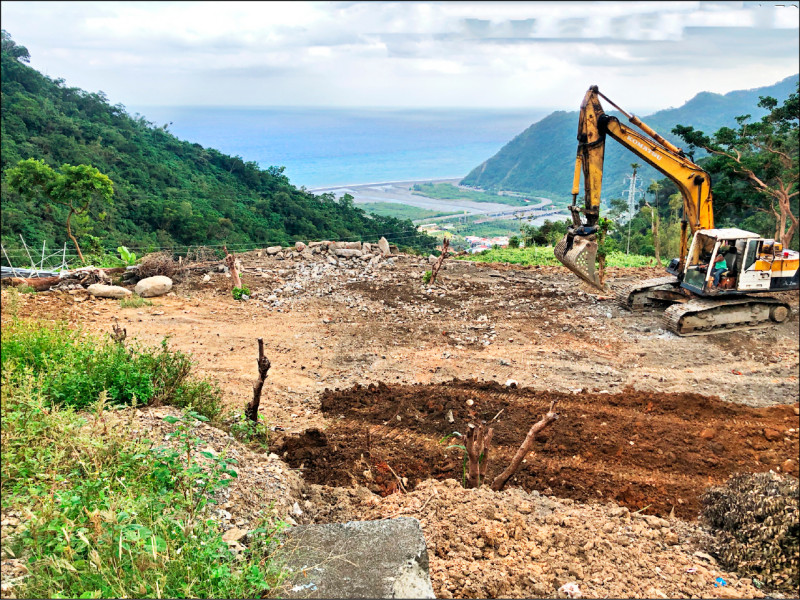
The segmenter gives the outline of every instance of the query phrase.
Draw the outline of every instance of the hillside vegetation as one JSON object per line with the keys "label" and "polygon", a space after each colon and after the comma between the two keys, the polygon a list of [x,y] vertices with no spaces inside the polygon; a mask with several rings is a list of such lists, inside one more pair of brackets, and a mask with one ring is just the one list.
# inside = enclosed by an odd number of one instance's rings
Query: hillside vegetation
{"label": "hillside vegetation", "polygon": [[382,235],[405,249],[429,250],[436,241],[416,232],[410,220],[364,213],[349,196],[336,200],[333,194],[315,195],[291,184],[279,165],[261,169],[257,163],[175,138],[166,125],[159,127],[140,115],[129,115],[122,104],[110,105],[102,91],[94,93],[67,86],[63,79],[51,79],[27,65],[30,53],[2,31],[2,156],[0,163],[2,194],[2,241],[7,246],[20,246],[20,233],[31,246],[60,246],[65,240],[66,208],[39,199],[25,200],[8,186],[5,171],[23,159],[36,158],[52,166],[90,164],[112,179],[115,203],[103,213],[89,215],[74,225],[79,239],[113,249],[122,244],[134,249],[169,247],[178,250],[190,245],[226,245],[240,249],[305,240],[325,239],[377,241]]}
{"label": "hillside vegetation", "polygon": [[[495,155],[474,169],[461,181],[462,185],[474,186],[489,190],[512,190],[568,200],[572,185],[573,169],[577,144],[578,111],[558,111],[535,123],[508,143]],[[706,132],[712,132],[724,126],[735,127],[737,116],[749,114],[756,120],[767,114],[767,110],[757,106],[760,96],[771,96],[782,102],[797,89],[798,75],[793,75],[771,86],[747,90],[734,91],[724,95],[702,91],[682,106],[659,111],[651,115],[641,117],[643,121],[677,146],[686,146],[671,130],[678,124],[689,125]],[[640,159],[617,143],[611,141],[606,144],[603,190],[603,198],[620,197],[626,186],[624,178],[631,171],[630,164]],[[661,179],[663,175],[645,164],[639,172],[646,185],[652,179]],[[614,111],[607,104],[603,105],[609,113],[627,122],[625,117]],[[626,105],[624,97],[611,97],[625,109]],[[579,106],[581,98],[575,98],[575,107]]]}

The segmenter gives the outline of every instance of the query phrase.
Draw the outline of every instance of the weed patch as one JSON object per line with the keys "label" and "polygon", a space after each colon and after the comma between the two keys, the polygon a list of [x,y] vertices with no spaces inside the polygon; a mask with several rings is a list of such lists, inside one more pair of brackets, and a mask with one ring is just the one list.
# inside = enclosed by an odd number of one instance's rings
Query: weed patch
{"label": "weed patch", "polygon": [[[179,407],[190,407],[207,418],[214,419],[221,413],[221,391],[215,382],[193,376],[191,357],[183,352],[169,348],[166,338],[159,347],[152,348],[133,343],[126,345],[112,342],[108,336],[102,338],[71,329],[64,323],[48,323],[26,320],[14,320],[3,328],[0,354],[3,371],[9,368],[14,377],[33,376],[44,398],[57,405],[81,408],[91,405],[104,393],[110,404],[167,404]],[[14,379],[12,384],[19,384],[20,380]]]}
{"label": "weed patch", "polygon": [[153,306],[151,301],[134,294],[128,297],[121,298],[119,302],[121,308],[139,308],[143,306]]}
{"label": "weed patch", "polygon": [[[478,253],[455,258],[462,260],[490,263],[505,263],[522,265],[557,266],[561,264],[554,255],[552,247],[544,247],[538,246],[527,248],[494,248]],[[606,267],[641,267],[658,265],[654,257],[637,255],[627,255],[623,252],[614,251],[607,254]]]}
{"label": "weed patch", "polygon": [[214,504],[214,492],[228,485],[235,473],[228,465],[235,461],[199,450],[200,440],[193,435],[194,424],[206,418],[193,411],[185,411],[180,418],[170,417],[178,425],[167,448],[132,435],[134,410],[128,418],[105,411],[105,394],[90,407],[94,413],[78,413],[72,406],[55,407],[39,388],[32,366],[4,365],[2,395],[2,501],[4,508],[22,510],[27,518],[4,545],[4,551],[26,560],[29,574],[14,591],[17,597],[72,598],[129,597],[204,597],[227,598],[261,597],[280,581],[280,573],[268,562],[280,524],[265,522],[249,533],[250,543],[237,557],[224,540],[208,509]]}

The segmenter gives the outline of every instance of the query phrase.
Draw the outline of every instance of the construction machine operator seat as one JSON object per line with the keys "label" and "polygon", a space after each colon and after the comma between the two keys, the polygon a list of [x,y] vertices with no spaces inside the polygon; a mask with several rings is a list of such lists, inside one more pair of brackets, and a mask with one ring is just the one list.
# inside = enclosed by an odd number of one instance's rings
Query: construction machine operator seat
{"label": "construction machine operator seat", "polygon": [[[722,273],[722,278],[733,278],[732,287],[735,287],[735,282],[739,266],[739,255],[735,247],[731,247],[728,251],[723,254],[727,265],[727,270]],[[728,288],[727,284],[724,288]]]}

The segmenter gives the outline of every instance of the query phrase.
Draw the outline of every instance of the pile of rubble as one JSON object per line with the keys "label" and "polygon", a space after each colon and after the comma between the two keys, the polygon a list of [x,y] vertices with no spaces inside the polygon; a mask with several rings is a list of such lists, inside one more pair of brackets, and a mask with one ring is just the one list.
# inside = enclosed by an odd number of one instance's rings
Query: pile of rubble
{"label": "pile of rubble", "polygon": [[352,242],[341,242],[324,241],[304,243],[299,241],[290,247],[274,246],[266,248],[265,252],[269,256],[273,256],[278,260],[293,259],[312,260],[316,257],[326,258],[329,263],[336,264],[342,259],[358,259],[362,261],[370,261],[373,265],[380,261],[381,257],[387,257],[398,253],[398,247],[390,244],[383,236],[377,244],[358,241]]}

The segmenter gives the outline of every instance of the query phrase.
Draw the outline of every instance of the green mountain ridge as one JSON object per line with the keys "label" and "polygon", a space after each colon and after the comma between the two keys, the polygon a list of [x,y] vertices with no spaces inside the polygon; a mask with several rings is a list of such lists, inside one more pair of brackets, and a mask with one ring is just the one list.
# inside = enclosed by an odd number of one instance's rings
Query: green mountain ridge
{"label": "green mountain ridge", "polygon": [[[556,111],[532,125],[510,141],[493,156],[474,169],[462,180],[460,184],[494,191],[500,190],[546,194],[555,199],[570,200],[577,139],[578,111]],[[670,132],[676,124],[690,125],[709,134],[724,126],[736,126],[736,116],[750,114],[755,121],[767,112],[756,107],[760,96],[773,96],[781,103],[795,90],[799,75],[792,75],[771,86],[733,91],[723,95],[710,92],[700,92],[680,107],[665,109],[640,118],[664,137],[680,147],[683,143]],[[652,180],[661,180],[664,176],[612,139],[606,145],[602,196],[604,200],[614,197],[620,197],[627,186],[623,179],[631,172],[630,163],[637,162],[643,165],[639,172],[645,187]],[[627,124],[627,119],[618,112],[607,111]],[[624,108],[624,99],[611,98]],[[697,153],[695,157],[700,158],[703,154]]]}
{"label": "green mountain ridge", "polygon": [[51,79],[26,64],[29,54],[3,30],[2,42],[0,131],[2,150],[0,155],[1,231],[4,247],[20,247],[20,233],[29,246],[60,247],[67,239],[65,227],[67,209],[42,199],[26,200],[8,186],[5,171],[23,159],[36,158],[57,169],[63,164],[89,164],[110,177],[114,185],[114,204],[83,221],[72,222],[83,247],[83,241],[111,249],[121,245],[140,250],[206,245],[245,249],[319,239],[377,241],[382,235],[404,249],[432,250],[437,240],[417,232],[411,220],[367,214],[347,197],[337,200],[333,194],[316,195],[292,185],[280,166],[261,169],[256,163],[176,138],[165,127],[158,127],[139,115],[130,116],[122,104],[111,106],[104,95],[66,86],[63,79]]}

